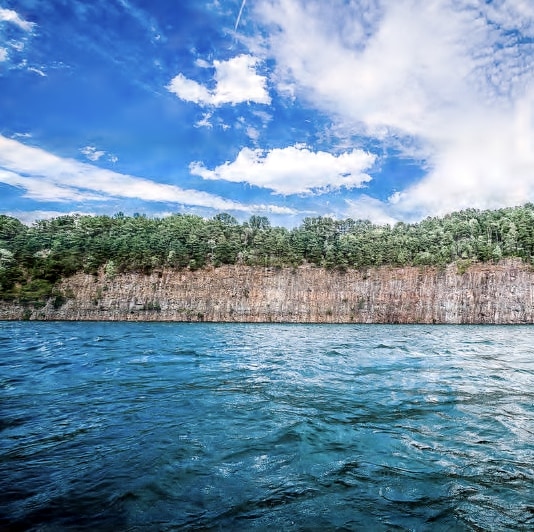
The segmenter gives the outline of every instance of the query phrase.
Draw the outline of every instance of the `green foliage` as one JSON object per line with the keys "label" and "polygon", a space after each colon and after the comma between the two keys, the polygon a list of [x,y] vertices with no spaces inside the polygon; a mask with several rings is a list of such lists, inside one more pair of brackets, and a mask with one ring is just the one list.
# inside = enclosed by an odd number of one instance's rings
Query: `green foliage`
{"label": "green foliage", "polygon": [[96,274],[101,270],[109,278],[126,271],[148,272],[165,268],[186,268],[195,269],[226,264],[242,264],[271,267],[296,266],[305,263],[344,271],[348,268],[366,268],[384,265],[399,266],[443,266],[456,262],[461,273],[474,261],[497,261],[507,257],[518,257],[534,265],[534,204],[519,207],[488,211],[469,209],[439,218],[433,217],[414,224],[376,225],[366,220],[337,220],[327,217],[306,218],[299,227],[289,230],[282,227],[273,227],[267,217],[254,215],[241,224],[231,215],[224,212],[209,219],[187,214],[177,214],[161,219],[154,219],[140,215],[90,216],[68,215],[49,220],[41,220],[28,228],[14,218],[0,214],[0,298],[24,301],[43,301],[54,297],[53,304],[58,307],[65,302],[53,292],[58,280],[78,272]]}
{"label": "green foliage", "polygon": [[109,260],[105,265],[104,270],[106,277],[111,278],[111,279],[116,276],[117,270],[116,266],[113,260]]}
{"label": "green foliage", "polygon": [[457,274],[462,275],[467,272],[467,271],[472,263],[469,259],[462,259],[457,262]]}
{"label": "green foliage", "polygon": [[31,303],[42,302],[52,295],[54,286],[50,282],[44,279],[35,279],[23,285],[19,293],[19,300],[24,303]]}

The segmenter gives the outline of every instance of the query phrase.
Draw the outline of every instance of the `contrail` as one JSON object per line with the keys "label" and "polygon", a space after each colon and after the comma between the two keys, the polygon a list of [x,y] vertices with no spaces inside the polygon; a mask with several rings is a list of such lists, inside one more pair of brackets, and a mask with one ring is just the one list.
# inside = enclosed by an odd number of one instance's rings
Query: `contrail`
{"label": "contrail", "polygon": [[239,11],[237,19],[235,25],[234,31],[237,31],[238,26],[241,18],[242,14],[246,1],[247,0],[243,0]]}

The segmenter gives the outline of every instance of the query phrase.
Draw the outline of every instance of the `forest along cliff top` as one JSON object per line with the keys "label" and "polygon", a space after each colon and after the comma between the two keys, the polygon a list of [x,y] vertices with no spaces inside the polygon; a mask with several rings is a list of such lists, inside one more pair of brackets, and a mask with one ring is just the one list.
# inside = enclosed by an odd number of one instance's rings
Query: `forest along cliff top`
{"label": "forest along cliff top", "polygon": [[[438,268],[409,275],[428,278],[419,287],[403,285],[397,272],[389,282],[391,293],[381,288],[381,298],[394,302],[400,289],[407,297],[415,289],[419,298],[442,299],[444,292],[432,293],[442,270],[451,273],[443,278],[455,286],[460,282],[454,276],[471,271],[470,265],[479,263],[501,272],[495,265],[504,259],[516,259],[526,267],[521,268],[513,261],[508,277],[500,279],[505,286],[514,281],[512,271],[520,271],[527,277],[534,255],[534,204],[491,211],[466,210],[439,218],[429,218],[414,224],[377,225],[365,220],[335,220],[323,217],[306,219],[296,228],[273,227],[265,216],[253,216],[241,223],[231,215],[222,213],[208,219],[193,215],[178,214],[159,219],[140,216],[64,216],[38,222],[28,228],[15,218],[0,215],[0,298],[10,304],[37,308],[51,305],[56,310],[75,297],[77,290],[70,278],[81,279],[85,273],[102,284],[101,291],[113,291],[120,280],[135,272],[139,288],[144,284],[143,275],[174,271],[165,278],[182,279],[191,285],[193,279],[203,279],[216,287],[224,271],[215,271],[222,266],[241,266],[235,271],[235,283],[244,282],[252,267],[289,268],[304,280],[303,264],[328,270],[307,280],[311,293],[318,294],[329,287],[327,279],[338,279],[330,270],[345,272],[333,289],[360,298],[351,306],[357,309],[370,308],[366,301],[378,297],[375,289],[368,284],[344,288],[340,283],[367,275],[358,271],[387,266],[413,272],[422,266]],[[398,321],[507,322],[529,322],[531,300],[525,288],[520,302],[514,317],[499,307],[474,311],[447,310],[452,303],[443,303],[442,310],[412,315],[405,310],[399,315],[388,310],[374,311],[365,316],[348,310],[338,316],[340,305],[323,305],[323,319],[309,310],[310,300],[295,292],[302,306],[282,316],[273,310],[259,312],[256,307],[249,309],[243,302],[241,311],[231,306],[219,314],[223,320],[284,321]],[[489,284],[481,276],[472,295],[456,298],[467,306],[471,299],[502,298],[507,301],[505,292],[489,294]],[[182,306],[186,315],[171,313],[174,319],[209,319],[210,313],[201,308],[195,309],[186,301]],[[153,310],[159,306],[147,298],[130,304],[134,311],[149,306]],[[261,299],[275,303],[278,292],[267,288]],[[289,284],[279,280],[288,299]],[[272,278],[264,273],[254,275],[256,280]],[[40,316],[26,308],[24,316]]]}

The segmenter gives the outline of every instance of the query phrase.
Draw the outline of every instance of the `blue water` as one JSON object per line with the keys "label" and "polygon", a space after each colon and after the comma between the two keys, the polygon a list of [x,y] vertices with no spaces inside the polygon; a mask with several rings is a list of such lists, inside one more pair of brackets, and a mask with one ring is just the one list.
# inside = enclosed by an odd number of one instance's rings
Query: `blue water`
{"label": "blue water", "polygon": [[0,322],[0,528],[10,530],[433,530],[534,530],[534,327],[191,324]]}

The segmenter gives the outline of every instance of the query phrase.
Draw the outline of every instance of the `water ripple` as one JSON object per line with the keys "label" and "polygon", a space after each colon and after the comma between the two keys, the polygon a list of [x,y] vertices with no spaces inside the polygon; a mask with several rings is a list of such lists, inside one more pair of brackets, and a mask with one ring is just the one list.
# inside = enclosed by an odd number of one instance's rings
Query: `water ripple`
{"label": "water ripple", "polygon": [[373,326],[86,323],[52,323],[0,322],[0,494],[0,528],[19,530],[268,530],[525,530],[534,528],[534,448],[534,362],[532,355],[534,329],[527,327]]}

